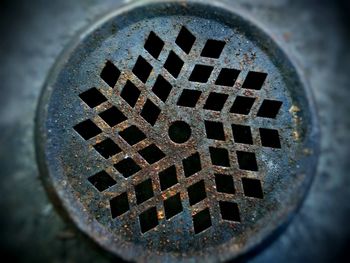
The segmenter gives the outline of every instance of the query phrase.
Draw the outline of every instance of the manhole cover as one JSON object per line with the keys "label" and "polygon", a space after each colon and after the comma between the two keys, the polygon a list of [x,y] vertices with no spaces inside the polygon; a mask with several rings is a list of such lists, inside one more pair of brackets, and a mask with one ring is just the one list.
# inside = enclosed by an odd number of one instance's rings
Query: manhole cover
{"label": "manhole cover", "polygon": [[220,261],[234,258],[259,245],[285,223],[301,202],[313,175],[317,157],[317,129],[308,93],[288,58],[268,36],[249,22],[225,7],[192,2],[184,3],[168,3],[138,4],[113,13],[88,30],[64,54],[49,78],[38,111],[37,140],[39,162],[46,185],[78,227],[106,249],[128,260],[147,261],[172,261],[181,260]]}

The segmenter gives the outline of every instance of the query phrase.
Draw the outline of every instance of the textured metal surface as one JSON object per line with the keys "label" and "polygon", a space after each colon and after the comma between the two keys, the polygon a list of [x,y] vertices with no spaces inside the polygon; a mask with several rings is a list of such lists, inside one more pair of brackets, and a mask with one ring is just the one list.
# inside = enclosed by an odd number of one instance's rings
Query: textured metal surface
{"label": "textured metal surface", "polygon": [[[44,1],[5,1],[1,10],[2,23],[1,32],[4,37],[0,43],[1,69],[1,143],[0,151],[1,157],[1,231],[2,237],[1,246],[5,253],[15,262],[106,262],[110,260],[87,244],[85,239],[58,216],[48,200],[37,177],[38,173],[35,165],[32,130],[37,98],[49,69],[60,51],[75,34],[77,30],[105,11],[118,7],[122,2],[108,1],[51,1],[49,5]],[[349,168],[348,157],[349,119],[345,117],[349,111],[347,100],[349,93],[349,83],[346,70],[349,66],[348,39],[345,34],[346,30],[340,19],[343,13],[336,9],[336,2],[324,1],[246,0],[242,1],[226,1],[234,8],[253,17],[293,54],[299,68],[304,72],[314,91],[321,119],[322,136],[322,151],[318,174],[304,205],[287,230],[273,244],[248,262],[330,262],[340,258],[347,243],[349,229],[347,224],[349,208],[348,203],[343,201],[349,199],[347,172]]]}
{"label": "textured metal surface", "polygon": [[[186,5],[168,2],[130,6],[108,16],[91,28],[62,56],[49,78],[38,109],[37,145],[41,170],[49,191],[55,195],[68,214],[79,227],[106,249],[129,260],[146,261],[183,260],[218,261],[231,259],[260,244],[286,222],[302,200],[315,171],[318,149],[318,127],[311,97],[290,61],[272,40],[248,21],[228,10],[229,6],[186,3]],[[177,127],[179,120],[188,128],[188,134],[181,138],[184,128],[178,127],[180,134],[172,131],[169,127]]]}

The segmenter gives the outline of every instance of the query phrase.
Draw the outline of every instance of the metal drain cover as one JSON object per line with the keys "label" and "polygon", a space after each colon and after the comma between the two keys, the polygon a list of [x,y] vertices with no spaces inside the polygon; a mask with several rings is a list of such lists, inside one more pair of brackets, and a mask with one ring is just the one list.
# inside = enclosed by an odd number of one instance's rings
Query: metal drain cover
{"label": "metal drain cover", "polygon": [[106,249],[128,260],[145,261],[170,261],[183,260],[220,261],[232,259],[259,245],[285,223],[300,204],[312,178],[316,166],[318,137],[315,115],[309,95],[293,66],[281,50],[264,32],[226,7],[193,2],[167,3],[153,2],[133,5],[109,15],[86,32],[64,53],[49,78],[38,109],[37,136],[37,149],[40,168],[49,191],[79,228]]}

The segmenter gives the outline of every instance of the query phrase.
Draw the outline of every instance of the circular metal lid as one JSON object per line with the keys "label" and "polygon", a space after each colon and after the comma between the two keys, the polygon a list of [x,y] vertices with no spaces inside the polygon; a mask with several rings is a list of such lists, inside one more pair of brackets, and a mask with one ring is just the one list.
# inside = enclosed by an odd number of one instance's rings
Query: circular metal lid
{"label": "circular metal lid", "polygon": [[284,224],[300,204],[312,178],[317,160],[318,130],[310,96],[293,65],[273,40],[249,21],[234,13],[228,7],[189,1],[185,3],[159,2],[136,4],[108,15],[79,37],[62,56],[48,79],[38,110],[37,135],[37,148],[39,164],[47,187],[61,204],[64,210],[81,230],[106,249],[128,260],[147,261],[173,261],[182,260],[219,261],[231,259],[257,246]]}

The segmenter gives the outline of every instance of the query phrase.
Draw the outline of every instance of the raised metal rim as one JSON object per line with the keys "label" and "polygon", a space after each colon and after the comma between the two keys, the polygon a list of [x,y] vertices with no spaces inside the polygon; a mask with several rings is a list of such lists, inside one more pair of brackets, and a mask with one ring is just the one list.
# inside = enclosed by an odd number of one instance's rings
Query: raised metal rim
{"label": "raised metal rim", "polygon": [[[312,180],[312,175],[310,177],[307,188],[297,201],[294,202],[294,207],[288,207],[279,218],[276,217],[273,223],[274,227],[267,227],[261,232],[260,239],[256,239],[237,250],[231,250],[227,247],[229,242],[219,246],[225,246],[225,253],[214,255],[207,253],[211,251],[204,251],[185,256],[147,250],[132,243],[126,246],[121,240],[116,240],[111,244],[107,238],[103,238],[103,227],[93,218],[87,217],[82,206],[71,193],[70,185],[58,185],[48,173],[48,168],[44,150],[45,146],[43,142],[46,140],[43,124],[47,115],[47,102],[51,94],[53,89],[51,85],[54,80],[64,65],[66,60],[80,43],[84,39],[92,32],[107,21],[114,17],[148,5],[183,4],[184,8],[192,4],[206,6],[219,9],[223,12],[229,13],[259,35],[263,42],[267,42],[271,48],[279,52],[283,59],[290,64],[290,71],[295,71],[295,75],[299,77],[299,82],[304,86],[304,90],[312,118],[312,123],[307,137],[312,141],[314,153],[316,160],[314,167],[313,176],[316,172],[317,162],[319,151],[319,141],[320,137],[319,126],[313,96],[310,89],[307,84],[303,75],[293,63],[293,59],[288,56],[276,39],[272,38],[265,29],[258,27],[255,20],[240,10],[236,10],[224,3],[212,3],[206,0],[174,1],[148,0],[143,2],[138,1],[111,12],[105,15],[92,25],[90,25],[73,39],[69,45],[64,49],[51,71],[44,85],[37,108],[35,131],[35,137],[36,153],[40,174],[49,195],[53,200],[55,204],[61,208],[60,211],[68,218],[84,233],[95,241],[103,248],[127,260],[148,261],[171,261],[182,260],[219,261],[223,261],[231,259],[247,254],[247,252],[253,252],[269,243],[285,228],[294,212],[300,207],[310,185]],[[71,205],[79,209],[72,210]]]}

